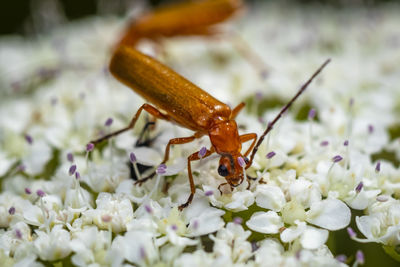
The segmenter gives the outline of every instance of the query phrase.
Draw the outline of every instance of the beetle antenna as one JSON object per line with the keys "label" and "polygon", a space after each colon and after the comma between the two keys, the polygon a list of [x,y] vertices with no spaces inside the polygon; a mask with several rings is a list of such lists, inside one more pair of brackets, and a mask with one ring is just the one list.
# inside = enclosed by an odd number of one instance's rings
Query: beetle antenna
{"label": "beetle antenna", "polygon": [[246,169],[252,165],[252,162],[257,151],[258,151],[258,147],[260,146],[263,141],[265,136],[272,130],[275,124],[281,117],[286,111],[295,101],[306,89],[313,80],[324,68],[331,60],[332,59],[327,59],[317,70],[307,81],[305,84],[303,84],[297,93],[282,109],[272,122],[268,123],[268,126],[264,132],[260,137],[257,142],[254,148],[250,157],[250,159],[246,167]]}

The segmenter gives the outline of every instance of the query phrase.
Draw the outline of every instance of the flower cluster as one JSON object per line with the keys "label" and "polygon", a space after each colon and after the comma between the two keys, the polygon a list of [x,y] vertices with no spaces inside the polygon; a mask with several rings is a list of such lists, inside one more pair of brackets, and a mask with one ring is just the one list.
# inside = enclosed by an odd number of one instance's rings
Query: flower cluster
{"label": "flower cluster", "polygon": [[[108,56],[122,24],[118,20],[93,19],[75,23],[33,43],[27,43],[15,38],[0,39],[0,179],[0,262],[6,266],[44,266],[50,262],[82,266],[335,266],[358,265],[368,261],[368,255],[337,252],[327,240],[339,230],[348,232],[348,241],[379,243],[394,258],[399,258],[400,232],[400,144],[399,140],[400,87],[400,42],[398,10],[383,7],[372,10],[352,10],[351,15],[330,9],[316,12],[291,6],[261,5],[237,21],[235,33],[248,42],[247,48],[265,62],[267,72],[262,77],[238,50],[233,38],[218,40],[203,38],[176,38],[163,41],[164,57],[150,43],[142,42],[141,47],[217,98],[233,106],[245,100],[248,108],[238,116],[237,121],[242,133],[253,132],[260,134],[298,88],[327,57],[333,61],[294,106],[277,124],[261,145],[247,174],[248,178],[239,187],[219,186],[226,181],[217,173],[218,159],[214,156],[203,158],[210,144],[206,137],[185,145],[175,145],[171,150],[170,161],[160,165],[166,144],[171,138],[189,136],[190,131],[160,120],[140,134],[150,118],[143,115],[133,130],[96,146],[87,142],[127,125],[143,100],[111,77],[107,69]],[[186,201],[190,192],[187,170],[187,156],[197,151],[201,159],[191,164],[197,191],[191,204],[181,212],[177,208]],[[141,185],[135,184],[133,179],[143,178],[154,171],[154,177]]]}

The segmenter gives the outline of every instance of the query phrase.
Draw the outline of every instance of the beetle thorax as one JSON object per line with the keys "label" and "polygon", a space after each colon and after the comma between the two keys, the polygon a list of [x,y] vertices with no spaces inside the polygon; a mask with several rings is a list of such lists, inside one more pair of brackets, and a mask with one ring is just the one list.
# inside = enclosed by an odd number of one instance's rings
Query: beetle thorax
{"label": "beetle thorax", "polygon": [[228,153],[231,154],[235,154],[240,153],[241,149],[241,144],[238,131],[236,122],[233,120],[226,120],[224,121],[219,121],[214,124],[210,129],[208,133],[212,144],[218,154],[224,154]]}

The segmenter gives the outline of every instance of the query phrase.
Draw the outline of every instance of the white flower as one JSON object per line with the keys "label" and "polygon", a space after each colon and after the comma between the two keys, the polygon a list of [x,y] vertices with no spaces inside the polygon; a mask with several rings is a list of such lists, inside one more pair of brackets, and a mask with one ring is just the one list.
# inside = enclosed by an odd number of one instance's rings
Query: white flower
{"label": "white flower", "polygon": [[111,245],[109,238],[111,234],[106,231],[99,231],[97,227],[93,226],[85,227],[85,228],[78,232],[75,232],[70,243],[70,247],[74,254],[71,258],[72,263],[77,266],[86,266],[97,263],[101,265],[105,265],[109,264],[109,259],[107,259],[107,254],[108,250]]}
{"label": "white flower", "polygon": [[247,226],[251,229],[258,232],[269,234],[275,234],[279,232],[280,228],[284,226],[282,219],[276,212],[272,211],[267,211],[269,212],[257,212],[252,215],[250,219],[246,223]]}
{"label": "white flower", "polygon": [[121,264],[124,258],[131,263],[138,265],[152,265],[152,263],[156,262],[159,256],[157,248],[154,243],[153,234],[143,231],[136,230],[132,231],[126,232],[124,236],[118,235],[114,240],[111,247],[111,250],[114,256],[113,255],[112,261],[116,264]]}
{"label": "white flower", "polygon": [[285,196],[280,187],[277,186],[267,185],[262,184],[257,186],[255,194],[256,196],[256,201],[257,205],[263,208],[272,210],[277,212],[281,210],[283,206],[286,202]]}
{"label": "white flower", "polygon": [[320,202],[316,202],[312,204],[309,211],[307,211],[307,222],[326,229],[331,230],[337,230],[341,229],[345,227],[350,223],[351,215],[350,209],[340,200],[328,198]]}
{"label": "white flower", "polygon": [[250,231],[245,231],[241,225],[233,223],[228,223],[226,227],[222,229],[217,232],[216,236],[209,236],[214,242],[214,247],[213,249],[215,256],[220,263],[243,263],[247,261],[252,255],[252,249],[251,245],[247,240],[251,233]]}
{"label": "white flower", "polygon": [[400,202],[391,198],[384,202],[377,202],[368,207],[368,215],[362,216],[357,216],[356,221],[357,227],[366,238],[367,239],[363,239],[355,238],[355,239],[361,242],[377,242],[382,243],[389,246],[395,246],[400,244]]}
{"label": "white flower", "polygon": [[215,260],[210,253],[207,253],[202,250],[196,250],[195,252],[191,253],[184,253],[177,258],[174,262],[173,266],[176,267],[184,267],[188,266],[199,267],[216,266],[215,264]]}
{"label": "white flower", "polygon": [[[121,196],[116,196],[109,193],[102,192],[98,196],[96,201],[97,209],[90,209],[86,211],[82,212],[83,217],[85,222],[88,223],[92,222],[97,225],[101,229],[108,229],[110,225],[113,232],[118,233],[126,230],[127,225],[133,218],[133,209],[130,200]],[[109,220],[105,219],[105,217],[109,217]]]}
{"label": "white flower", "polygon": [[327,241],[329,232],[327,230],[323,229],[316,228],[311,226],[307,226],[305,222],[296,221],[297,225],[287,228],[281,232],[280,237],[282,241],[286,243],[291,242],[298,238],[299,238],[301,244],[303,248],[308,249],[316,249],[322,246]]}
{"label": "white flower", "polygon": [[37,255],[43,260],[48,261],[52,261],[56,260],[61,259],[69,255],[71,251],[70,246],[70,233],[63,229],[61,225],[56,225],[52,228],[50,233],[48,233],[38,230],[35,231],[37,238],[33,242]]}

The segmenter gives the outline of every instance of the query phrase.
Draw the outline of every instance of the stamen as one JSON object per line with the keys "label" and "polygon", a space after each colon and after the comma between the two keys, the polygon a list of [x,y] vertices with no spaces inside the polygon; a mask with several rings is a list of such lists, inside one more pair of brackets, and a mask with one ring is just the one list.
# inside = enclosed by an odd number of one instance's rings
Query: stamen
{"label": "stamen", "polygon": [[316,110],[313,108],[309,110],[308,116],[308,120],[313,120],[316,114]]}
{"label": "stamen", "polygon": [[37,196],[42,197],[46,196],[45,195],[45,192],[43,190],[39,189],[36,191]]}
{"label": "stamen", "polygon": [[16,210],[15,207],[10,207],[8,211],[8,212],[10,215],[14,215]]}
{"label": "stamen", "polygon": [[209,190],[205,192],[205,196],[207,196],[208,197],[213,195],[213,191],[211,190]]}
{"label": "stamen", "polygon": [[269,159],[273,158],[276,154],[274,151],[270,151],[272,152],[267,153],[266,158]]}
{"label": "stamen", "polygon": [[341,161],[343,158],[339,155],[337,155],[332,158],[333,163],[337,163]]}
{"label": "stamen", "polygon": [[234,224],[241,225],[243,221],[244,220],[240,217],[235,217],[233,220]]}
{"label": "stamen", "polygon": [[92,143],[88,143],[86,146],[86,150],[87,152],[91,152],[94,148],[94,144]]}
{"label": "stamen", "polygon": [[113,121],[113,119],[112,118],[108,118],[105,122],[104,124],[106,127],[110,127],[112,125]]}
{"label": "stamen", "polygon": [[67,156],[67,160],[72,163],[74,162],[74,157],[72,153],[68,153]]}
{"label": "stamen", "polygon": [[381,168],[381,163],[382,162],[378,161],[375,168],[375,172],[378,173],[380,172]]}
{"label": "stamen", "polygon": [[30,134],[25,134],[25,139],[28,144],[31,145],[33,144],[33,140],[32,136],[28,135]]}
{"label": "stamen", "polygon": [[165,174],[166,172],[166,168],[167,168],[165,164],[160,164],[157,168],[156,173],[159,174]]}
{"label": "stamen", "polygon": [[132,151],[129,156],[131,164],[132,163],[134,163],[138,160],[137,159],[134,153]]}
{"label": "stamen", "polygon": [[201,160],[205,155],[207,151],[207,148],[203,146],[203,147],[199,150],[198,155]]}
{"label": "stamen", "polygon": [[363,187],[363,182],[361,181],[356,187],[355,189],[356,193],[360,193]]}
{"label": "stamen", "polygon": [[365,259],[364,254],[361,250],[358,250],[356,253],[356,260],[360,265],[361,263],[361,265],[365,263]]}
{"label": "stamen", "polygon": [[73,165],[69,168],[69,175],[71,176],[75,174],[77,167],[75,164]]}
{"label": "stamen", "polygon": [[356,234],[354,230],[350,227],[348,227],[347,229],[348,235],[349,233],[350,238],[355,238],[356,236]]}
{"label": "stamen", "polygon": [[327,140],[323,141],[320,143],[320,146],[324,147],[329,145],[329,141],[325,141]]}

